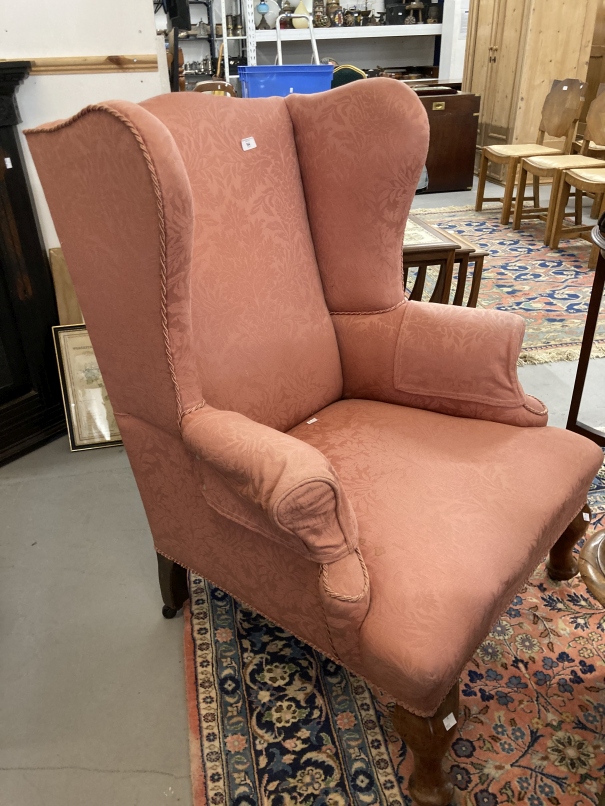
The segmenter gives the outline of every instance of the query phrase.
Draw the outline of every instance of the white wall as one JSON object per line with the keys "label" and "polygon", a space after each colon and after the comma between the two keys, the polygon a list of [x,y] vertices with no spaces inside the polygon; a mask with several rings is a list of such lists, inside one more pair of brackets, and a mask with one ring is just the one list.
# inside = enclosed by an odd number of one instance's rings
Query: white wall
{"label": "white wall", "polygon": [[[73,115],[88,104],[114,99],[122,99],[137,102],[169,90],[163,42],[156,37],[152,0],[18,0],[0,0],[0,59],[19,59],[57,57],[159,54],[160,71],[156,72],[143,72],[29,76],[18,89],[17,98],[22,120],[20,130]],[[25,139],[21,137],[25,161],[46,246],[50,248],[59,245],[57,237]]]}
{"label": "white wall", "polygon": [[441,47],[439,76],[441,80],[461,81],[463,75],[469,7],[469,0],[444,0],[443,23],[443,31]]}

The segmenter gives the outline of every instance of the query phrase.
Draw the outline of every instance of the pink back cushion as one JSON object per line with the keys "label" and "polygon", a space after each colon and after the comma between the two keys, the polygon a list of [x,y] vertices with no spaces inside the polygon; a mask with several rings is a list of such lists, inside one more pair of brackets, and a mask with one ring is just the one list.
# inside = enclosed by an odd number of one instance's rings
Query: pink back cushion
{"label": "pink back cushion", "polygon": [[[257,421],[284,431],[341,396],[342,382],[340,360],[334,330],[327,310],[311,237],[290,116],[283,98],[248,100],[195,94],[158,96],[141,105],[167,126],[182,156],[191,187],[194,217],[191,278],[192,332],[196,350],[200,352],[203,397],[215,408],[236,410]],[[242,141],[253,136],[256,147],[244,151]]]}
{"label": "pink back cushion", "polygon": [[427,115],[417,95],[401,82],[386,77],[353,83],[330,92],[311,95],[291,95],[286,100],[293,124],[312,233],[329,309],[336,312],[367,312],[387,309],[403,301],[401,251],[405,224],[428,149],[429,129]]}

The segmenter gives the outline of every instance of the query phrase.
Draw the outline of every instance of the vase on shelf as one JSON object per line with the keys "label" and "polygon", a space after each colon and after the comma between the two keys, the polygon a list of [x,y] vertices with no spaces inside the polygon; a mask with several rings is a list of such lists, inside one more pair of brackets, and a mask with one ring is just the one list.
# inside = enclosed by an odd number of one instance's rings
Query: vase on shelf
{"label": "vase on shelf", "polygon": [[[289,0],[283,0],[281,7],[281,14],[290,14],[294,13],[294,7],[290,4]],[[280,29],[287,29],[292,28],[292,19],[282,19],[280,22]]]}
{"label": "vase on shelf", "polygon": [[[294,18],[292,22],[293,27],[297,29],[306,29],[310,26],[307,19]],[[304,0],[301,0],[296,8],[294,13],[298,15],[310,15],[305,4]]]}
{"label": "vase on shelf", "polygon": [[261,15],[261,19],[257,27],[257,30],[270,30],[270,26],[266,20],[266,15],[269,11],[269,5],[263,0],[256,6],[256,11]]}
{"label": "vase on shelf", "polygon": [[323,0],[314,0],[313,7],[313,24],[315,28],[324,28],[330,26],[330,21],[326,13]]}
{"label": "vase on shelf", "polygon": [[343,10],[338,0],[328,0],[326,7],[326,12],[329,19],[331,27],[342,27],[344,23],[344,15]]}

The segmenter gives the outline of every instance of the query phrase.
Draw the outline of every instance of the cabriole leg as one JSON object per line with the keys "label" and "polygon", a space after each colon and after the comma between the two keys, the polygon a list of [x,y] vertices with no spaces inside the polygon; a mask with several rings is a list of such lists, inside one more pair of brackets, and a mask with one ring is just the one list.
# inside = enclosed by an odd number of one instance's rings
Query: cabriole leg
{"label": "cabriole leg", "polygon": [[574,546],[586,532],[589,524],[591,511],[589,505],[585,504],[581,512],[576,516],[552,548],[547,561],[546,566],[549,577],[554,580],[569,580],[578,573],[578,564],[573,554]]}
{"label": "cabriole leg", "polygon": [[459,685],[455,684],[434,716],[429,718],[422,718],[411,713],[400,706],[396,706],[393,718],[394,727],[414,755],[414,769],[409,782],[409,793],[418,806],[446,806],[451,802],[453,795],[453,786],[443,768],[443,760],[456,734],[456,726],[455,722],[448,730],[443,720],[451,714],[458,720],[459,706]]}
{"label": "cabriole leg", "polygon": [[187,576],[187,570],[175,562],[157,553],[158,569],[159,581],[161,593],[164,604],[162,611],[164,617],[170,619],[175,617],[177,613],[189,596]]}

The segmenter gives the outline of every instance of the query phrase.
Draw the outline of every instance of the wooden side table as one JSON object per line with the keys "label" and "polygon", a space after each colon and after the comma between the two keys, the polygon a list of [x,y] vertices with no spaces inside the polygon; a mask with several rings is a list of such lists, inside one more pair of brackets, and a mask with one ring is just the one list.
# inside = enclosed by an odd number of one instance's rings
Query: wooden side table
{"label": "wooden side table", "polygon": [[412,214],[407,221],[402,252],[403,284],[407,289],[408,271],[415,266],[418,270],[415,282],[410,294],[410,300],[421,301],[426,280],[427,266],[439,266],[439,273],[435,287],[429,301],[445,304],[449,303],[454,267],[458,263],[458,276],[453,304],[462,306],[469,266],[473,262],[473,277],[467,307],[476,307],[481,282],[484,258],[489,253],[478,250],[468,241],[458,234],[446,233]]}
{"label": "wooden side table", "polygon": [[[456,233],[448,233],[449,237],[457,241],[460,245],[460,249],[456,251],[455,263],[458,263],[458,276],[453,304],[461,306],[463,302],[467,276],[470,262],[473,264],[473,272],[469,297],[467,303],[467,307],[476,307],[479,293],[483,270],[484,259],[490,254],[487,251],[479,250],[462,236]],[[467,252],[470,247],[471,253]]]}
{"label": "wooden side table", "polygon": [[446,236],[443,232],[425,222],[417,216],[410,214],[406,227],[402,251],[403,285],[407,289],[408,269],[416,266],[418,270],[416,279],[409,298],[415,301],[421,301],[426,280],[427,266],[438,265],[440,270],[438,277],[430,302],[448,303],[453,275],[455,257],[459,244]]}

